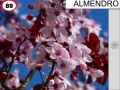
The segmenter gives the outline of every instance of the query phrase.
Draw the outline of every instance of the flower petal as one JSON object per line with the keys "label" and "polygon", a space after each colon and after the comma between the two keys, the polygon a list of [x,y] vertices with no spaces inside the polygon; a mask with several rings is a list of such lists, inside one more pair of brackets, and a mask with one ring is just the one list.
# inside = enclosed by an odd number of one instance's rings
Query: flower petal
{"label": "flower petal", "polygon": [[93,61],[93,59],[88,55],[86,55],[83,59],[85,60],[83,61],[89,62],[89,63]]}

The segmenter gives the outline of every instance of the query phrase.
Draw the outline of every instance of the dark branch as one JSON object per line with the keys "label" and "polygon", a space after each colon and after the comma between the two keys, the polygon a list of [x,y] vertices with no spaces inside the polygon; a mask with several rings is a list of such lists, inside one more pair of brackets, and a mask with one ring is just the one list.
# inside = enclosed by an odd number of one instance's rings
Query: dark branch
{"label": "dark branch", "polygon": [[4,81],[0,78],[0,83],[2,87],[6,90],[13,90],[11,89],[5,85]]}
{"label": "dark branch", "polygon": [[44,85],[46,88],[48,86],[49,82],[51,79],[51,75],[53,74],[54,68],[56,64],[56,62],[54,60],[52,63],[52,67],[47,79],[45,84]]}
{"label": "dark branch", "polygon": [[25,90],[26,87],[28,83],[31,79],[33,76],[35,71],[32,69],[31,69],[29,73],[22,84],[17,90]]}
{"label": "dark branch", "polygon": [[13,56],[11,60],[12,60],[7,70],[7,79],[8,77],[10,72],[13,64],[14,62],[14,60],[17,54],[19,53],[21,45],[25,42],[27,38],[25,37],[23,41],[21,42],[20,42],[15,54]]}
{"label": "dark branch", "polygon": [[45,82],[43,78],[42,73],[39,71],[40,76],[42,80],[43,84],[45,84]]}

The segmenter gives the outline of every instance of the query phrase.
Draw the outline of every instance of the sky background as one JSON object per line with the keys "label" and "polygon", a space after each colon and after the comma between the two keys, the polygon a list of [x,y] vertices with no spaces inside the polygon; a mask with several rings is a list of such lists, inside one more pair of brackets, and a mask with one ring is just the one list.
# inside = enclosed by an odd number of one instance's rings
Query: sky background
{"label": "sky background", "polygon": [[[102,31],[108,32],[108,10],[102,10],[98,9],[100,10],[90,10],[89,17],[93,19],[97,22],[101,24]],[[37,15],[37,11],[28,9],[27,6],[27,5],[32,3],[36,0],[17,0],[17,2],[21,3],[21,7],[19,9],[19,14],[17,15],[22,15],[31,13],[35,15]],[[40,82],[41,82],[40,76],[39,72],[36,72],[32,79],[29,83],[27,89],[28,90],[29,90],[35,85]],[[16,69],[14,68],[19,68],[20,70],[20,76],[24,77],[28,74],[29,70],[27,69],[26,68],[24,65],[20,64],[18,65],[14,65],[13,69],[12,70]],[[108,84],[107,82],[104,86],[97,84],[99,83],[93,83],[93,85],[95,85],[98,89],[99,90],[106,90],[108,85]],[[50,69],[46,67],[46,68],[43,69],[44,72],[46,72],[50,70]]]}

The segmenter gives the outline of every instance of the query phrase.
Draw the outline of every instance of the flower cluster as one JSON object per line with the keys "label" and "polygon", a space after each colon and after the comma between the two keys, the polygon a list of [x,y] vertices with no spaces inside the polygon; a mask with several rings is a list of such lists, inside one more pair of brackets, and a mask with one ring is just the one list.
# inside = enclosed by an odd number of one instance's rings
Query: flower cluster
{"label": "flower cluster", "polygon": [[[9,17],[11,30],[9,30],[2,25],[0,25],[0,78],[1,88],[7,89],[7,90],[11,89],[20,90],[23,88],[25,89],[34,72],[42,69],[42,67],[50,67],[51,69],[50,73],[44,74],[46,78],[44,82],[33,87],[33,90],[47,90],[45,89],[52,90],[95,90],[95,88],[85,84],[97,81],[103,84],[107,80],[108,68],[108,51],[107,42],[102,37],[98,37],[101,30],[100,25],[91,19],[87,18],[87,10],[75,10],[69,9],[69,10],[65,8],[65,0],[38,0],[33,4],[28,5],[28,9],[36,9],[39,13],[37,17],[31,14],[25,15],[25,19],[27,20],[30,27],[23,26],[19,21],[12,17]],[[11,72],[12,65],[18,63],[22,63],[26,66],[31,70],[26,79],[21,82],[19,75],[18,70]],[[72,84],[72,81],[79,79],[81,75],[80,72],[85,76],[84,84]],[[88,89],[82,89],[86,87]]]}

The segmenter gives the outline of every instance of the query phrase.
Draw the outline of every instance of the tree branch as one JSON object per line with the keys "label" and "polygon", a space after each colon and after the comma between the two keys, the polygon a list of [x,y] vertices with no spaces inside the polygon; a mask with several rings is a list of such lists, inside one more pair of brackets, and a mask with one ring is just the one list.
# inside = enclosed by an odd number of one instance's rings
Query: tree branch
{"label": "tree branch", "polygon": [[0,83],[2,87],[6,90],[13,90],[11,89],[5,85],[4,81],[0,78]]}
{"label": "tree branch", "polygon": [[39,70],[39,73],[43,83],[44,85],[45,82],[43,78],[42,74]]}
{"label": "tree branch", "polygon": [[52,63],[52,67],[47,79],[44,85],[46,88],[48,86],[49,82],[51,79],[51,75],[53,74],[54,68],[56,64],[56,62],[54,60]]}
{"label": "tree branch", "polygon": [[[23,41],[19,43],[19,45],[14,55],[11,60],[12,60],[9,66],[8,65],[7,74],[7,78],[8,78],[10,72],[13,64],[14,62],[14,60],[17,54],[19,53],[21,45],[25,42],[27,38],[25,37]],[[6,79],[6,80],[7,80],[8,79]]]}
{"label": "tree branch", "polygon": [[34,72],[35,72],[32,68],[29,73],[25,79],[23,83],[17,90],[25,90],[26,87],[28,83],[31,79],[34,74]]}

